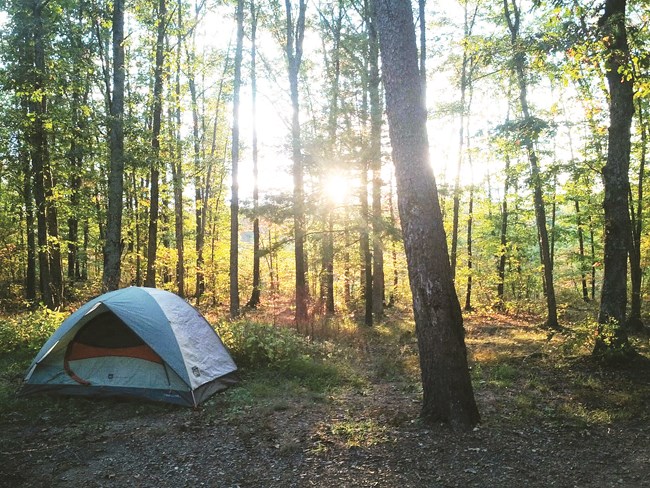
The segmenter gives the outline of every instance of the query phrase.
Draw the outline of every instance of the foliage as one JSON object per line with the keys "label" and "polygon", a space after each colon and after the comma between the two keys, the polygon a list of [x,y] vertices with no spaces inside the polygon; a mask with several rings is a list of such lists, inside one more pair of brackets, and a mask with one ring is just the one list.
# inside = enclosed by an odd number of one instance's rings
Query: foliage
{"label": "foliage", "polygon": [[0,318],[0,351],[4,352],[21,351],[37,352],[51,335],[58,327],[67,315],[65,312],[51,310],[42,306],[30,312],[10,317]]}

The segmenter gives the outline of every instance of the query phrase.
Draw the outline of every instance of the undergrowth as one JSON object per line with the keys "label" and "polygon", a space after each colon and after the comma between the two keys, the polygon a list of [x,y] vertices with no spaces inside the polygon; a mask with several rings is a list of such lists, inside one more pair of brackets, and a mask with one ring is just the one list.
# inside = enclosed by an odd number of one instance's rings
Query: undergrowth
{"label": "undergrowth", "polygon": [[[417,343],[412,322],[405,314],[392,313],[383,322],[371,328],[356,324],[348,318],[330,319],[317,328],[319,337],[306,336],[289,327],[272,325],[262,320],[217,321],[216,328],[238,366],[241,379],[239,385],[211,399],[204,410],[207,418],[239,417],[250,410],[258,414],[289,409],[298,404],[343,402],[349,393],[365,395],[378,383],[390,383],[395,394],[417,401],[421,394]],[[641,364],[625,370],[609,371],[591,360],[595,322],[588,319],[566,324],[562,334],[552,334],[526,319],[496,314],[472,314],[466,322],[469,359],[473,382],[484,421],[495,424],[503,422],[514,423],[547,422],[578,426],[610,424],[614,422],[649,418],[644,410],[650,391],[646,380],[650,366]],[[0,416],[9,422],[14,420],[28,422],[43,416],[62,417],[84,417],[90,411],[104,415],[136,415],[175,409],[153,404],[132,403],[116,409],[114,404],[74,398],[17,397],[25,370],[37,351],[62,321],[64,314],[43,309],[0,318]],[[358,442],[357,433],[375,432],[375,424],[337,424],[330,433],[353,445]],[[650,343],[647,337],[632,337],[635,348],[644,356],[649,356]]]}

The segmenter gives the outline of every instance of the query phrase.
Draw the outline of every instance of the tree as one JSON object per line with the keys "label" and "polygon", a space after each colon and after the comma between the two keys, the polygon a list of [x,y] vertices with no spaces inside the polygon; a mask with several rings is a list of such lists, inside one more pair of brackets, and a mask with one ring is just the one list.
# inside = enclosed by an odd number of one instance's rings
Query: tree
{"label": "tree", "polygon": [[244,33],[243,28],[244,6],[243,0],[238,0],[236,13],[237,23],[237,40],[235,52],[233,94],[233,118],[231,154],[232,158],[231,177],[231,202],[230,227],[230,319],[236,318],[240,312],[238,267],[239,259],[239,196],[238,175],[240,146],[239,141],[239,114],[243,39]]}
{"label": "tree", "polygon": [[[183,17],[182,0],[178,0],[177,12],[176,65],[176,73],[174,99],[175,123],[174,132],[169,139],[176,139],[176,153],[171,162],[173,191],[174,195],[175,235],[177,258],[176,270],[177,292],[180,297],[185,297],[185,270],[183,208],[183,155],[181,133],[182,118],[181,113],[181,62],[183,27]],[[172,117],[170,113],[170,131]]]}
{"label": "tree", "polygon": [[535,139],[540,130],[540,120],[532,116],[528,102],[526,72],[526,54],[522,47],[520,35],[521,10],[516,0],[503,0],[504,14],[510,33],[511,45],[513,49],[513,61],[516,77],[519,87],[519,98],[523,119],[521,125],[523,144],[526,150],[530,166],[531,180],[533,188],[533,196],[540,251],[544,274],[543,277],[545,288],[547,307],[547,315],[546,326],[552,329],[559,329],[553,274],[553,268],[546,219],[546,214],[538,156],[535,146]]}
{"label": "tree", "polygon": [[467,362],[462,315],[452,278],[449,257],[436,185],[428,157],[428,139],[426,129],[426,113],[423,107],[421,82],[418,67],[416,43],[411,4],[408,0],[377,0],[377,20],[386,95],[386,105],[398,193],[398,206],[401,219],[414,311],[424,396],[420,415],[428,421],[445,422],[458,427],[474,426],[480,419],[474,398]]}
{"label": "tree", "polygon": [[124,0],[115,0],[113,4],[113,79],[112,96],[107,94],[110,104],[109,132],[110,150],[110,163],[108,189],[108,203],[106,233],[106,239],[104,250],[103,286],[105,290],[114,290],[118,288],[120,283],[121,259],[122,246],[121,241],[122,226],[124,162],[124,134],[123,129],[124,107],[125,71],[124,56]]}
{"label": "tree", "polygon": [[376,28],[376,14],[374,0],[369,0],[368,15],[369,73],[369,81],[368,85],[370,106],[370,168],[372,172],[372,271],[372,310],[375,321],[382,320],[384,309],[384,296],[385,292],[384,273],[384,264],[382,238],[383,227],[381,193],[382,182],[381,173],[381,131],[383,106],[382,108],[379,86],[380,82],[379,69],[379,46]]}
{"label": "tree", "polygon": [[309,293],[307,284],[306,265],[306,253],[304,249],[305,239],[304,180],[303,158],[301,144],[300,110],[299,95],[299,73],[302,60],[305,23],[306,0],[299,0],[297,17],[294,22],[292,0],[285,0],[286,16],[286,39],[285,52],[287,61],[291,103],[292,107],[291,130],[292,157],[293,163],[293,179],[294,183],[293,196],[295,277],[295,299],[296,303],[295,318],[297,324],[306,323],[308,316],[308,303]]}
{"label": "tree", "polygon": [[626,0],[606,0],[603,16],[599,20],[606,58],[606,76],[609,89],[610,123],[608,137],[607,161],[603,171],[603,178],[605,193],[603,204],[605,217],[604,258],[604,271],[598,322],[598,334],[593,352],[595,356],[605,359],[623,359],[630,356],[632,352],[625,329],[627,294],[627,258],[632,232],[629,213],[629,195],[630,129],[634,113],[633,92],[633,82],[625,73],[629,58],[626,23]]}
{"label": "tree", "polygon": [[160,168],[160,140],[162,109],[163,69],[165,54],[164,44],[167,18],[167,13],[165,0],[159,0],[157,18],[157,34],[155,48],[155,60],[152,102],[152,123],[150,175],[150,202],[147,259],[147,269],[145,281],[145,286],[156,287],[156,265],[158,242],[158,235]]}
{"label": "tree", "polygon": [[640,99],[637,103],[638,107],[638,116],[640,136],[640,147],[636,205],[635,210],[633,199],[630,194],[630,208],[632,235],[629,254],[631,282],[631,297],[630,312],[626,324],[627,328],[634,331],[643,330],[644,324],[641,318],[641,312],[642,294],[641,289],[643,273],[641,262],[641,252],[643,221],[644,197],[643,191],[647,146],[647,123],[643,103]]}
{"label": "tree", "polygon": [[252,112],[251,116],[252,122],[252,149],[253,171],[253,275],[251,296],[247,304],[248,307],[255,308],[260,304],[261,290],[260,269],[260,246],[259,205],[258,150],[257,117],[257,75],[256,71],[257,51],[257,23],[258,15],[255,4],[255,0],[250,0],[251,30],[251,61],[250,70],[251,82]]}

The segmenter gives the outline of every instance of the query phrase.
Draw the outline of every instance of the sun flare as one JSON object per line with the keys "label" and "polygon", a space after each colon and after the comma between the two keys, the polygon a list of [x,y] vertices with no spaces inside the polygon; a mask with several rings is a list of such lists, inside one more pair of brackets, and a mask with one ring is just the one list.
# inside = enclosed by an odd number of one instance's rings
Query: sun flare
{"label": "sun flare", "polygon": [[323,183],[323,189],[325,197],[334,204],[339,205],[344,203],[350,192],[350,180],[343,175],[336,173],[332,173],[327,175]]}

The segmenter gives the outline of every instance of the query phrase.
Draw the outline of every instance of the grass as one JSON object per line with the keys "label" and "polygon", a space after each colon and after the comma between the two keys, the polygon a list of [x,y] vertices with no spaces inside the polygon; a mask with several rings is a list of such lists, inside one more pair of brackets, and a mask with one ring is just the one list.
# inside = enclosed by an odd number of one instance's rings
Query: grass
{"label": "grass", "polygon": [[[484,423],[495,426],[539,422],[574,426],[609,425],[618,422],[648,422],[650,414],[645,407],[650,396],[650,387],[646,379],[650,374],[649,362],[641,360],[630,368],[606,369],[590,360],[591,326],[589,320],[570,324],[565,333],[550,336],[532,321],[494,314],[473,314],[466,322],[472,380]],[[217,328],[240,368],[242,383],[209,400],[201,411],[208,421],[223,417],[235,419],[252,412],[268,415],[306,405],[332,402],[343,406],[349,394],[367,395],[377,384],[391,384],[392,394],[418,401],[421,394],[417,345],[411,322],[396,312],[383,323],[372,328],[355,325],[347,318],[340,323],[330,319],[318,340],[298,334],[291,328],[270,325],[251,319],[219,323]],[[127,418],[178,411],[177,407],[135,402],[100,402],[81,398],[17,397],[24,373],[36,351],[61,318],[46,312],[35,311],[0,320],[0,416],[6,422],[30,423],[42,417],[64,420],[68,418],[88,419],[100,424],[102,419]],[[385,441],[386,435],[381,422],[371,417],[351,416],[322,426],[323,436],[349,446]],[[633,338],[636,349],[645,357],[650,355],[648,338]]]}

